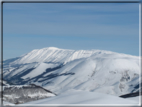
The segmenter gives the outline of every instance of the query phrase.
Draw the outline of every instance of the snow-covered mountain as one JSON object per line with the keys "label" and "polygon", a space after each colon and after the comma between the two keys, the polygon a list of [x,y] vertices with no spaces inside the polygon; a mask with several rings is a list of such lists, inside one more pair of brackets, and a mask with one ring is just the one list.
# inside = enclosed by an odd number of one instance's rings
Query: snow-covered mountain
{"label": "snow-covered mountain", "polygon": [[49,48],[37,49],[36,49],[20,57],[15,58],[7,60],[4,63],[6,64],[10,62],[12,63],[9,63],[13,65],[20,64],[24,64],[37,62],[39,63],[43,62],[58,63],[62,63],[66,64],[66,63],[74,60],[77,59],[89,57],[94,54],[97,54],[102,52],[105,53],[112,53],[108,51],[96,50],[77,50],[79,51],[65,49],[61,49],[53,47],[47,47]]}
{"label": "snow-covered mountain", "polygon": [[125,54],[108,51],[100,50],[77,50],[79,51],[65,49],[61,49],[53,47],[48,47],[50,48],[37,49],[30,52],[26,54],[16,58],[10,59],[4,61],[4,79],[13,83],[14,84],[29,84],[33,83],[37,84],[58,94],[59,94],[69,89],[74,89],[94,92],[100,92],[109,94],[118,95],[117,96],[133,92],[135,92],[139,91],[140,63],[140,58],[137,56],[127,55]]}

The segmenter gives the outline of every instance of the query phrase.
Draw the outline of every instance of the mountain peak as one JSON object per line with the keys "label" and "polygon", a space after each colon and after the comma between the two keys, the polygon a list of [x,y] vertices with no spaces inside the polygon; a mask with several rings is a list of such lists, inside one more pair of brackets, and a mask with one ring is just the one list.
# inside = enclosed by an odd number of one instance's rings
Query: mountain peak
{"label": "mountain peak", "polygon": [[45,47],[47,48],[37,49],[36,49],[24,55],[18,59],[13,62],[15,64],[23,64],[28,63],[39,62],[37,63],[46,62],[62,63],[66,63],[72,61],[76,59],[85,58],[87,58],[91,56],[106,57],[111,54],[113,54],[112,56],[118,55],[123,56],[129,56],[127,55],[119,54],[114,52],[101,50],[74,50],[66,49],[62,49],[55,47]]}
{"label": "mountain peak", "polygon": [[45,48],[47,49],[56,50],[60,48],[55,47],[47,47],[49,48]]}

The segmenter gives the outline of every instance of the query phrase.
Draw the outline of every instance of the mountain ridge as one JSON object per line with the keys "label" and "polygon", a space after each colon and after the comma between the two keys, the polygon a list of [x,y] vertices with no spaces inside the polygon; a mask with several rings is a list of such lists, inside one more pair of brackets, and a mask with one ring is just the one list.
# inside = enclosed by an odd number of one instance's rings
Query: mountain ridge
{"label": "mountain ridge", "polygon": [[76,51],[74,50],[68,50],[56,48],[51,47],[51,48],[36,49],[19,58],[11,60],[7,60],[6,63],[4,61],[4,79],[11,82],[15,84],[23,85],[24,84],[29,84],[33,83],[43,87],[47,89],[49,89],[53,92],[62,93],[64,90],[73,89],[91,91],[101,92],[116,95],[120,95],[138,91],[139,90],[138,83],[139,85],[140,70],[139,57],[130,55],[113,52],[109,51],[99,50],[87,50],[89,51],[81,50]]}
{"label": "mountain ridge", "polygon": [[89,57],[94,54],[99,54],[104,53],[109,54],[114,53],[126,56],[137,57],[139,56],[136,56],[120,53],[110,51],[102,50],[93,50],[95,49],[89,50],[74,50],[66,49],[62,49],[55,47],[46,47],[48,48],[36,49],[35,49],[28,53],[19,57],[16,57],[19,59],[13,62],[15,65],[16,63],[19,64],[29,63],[38,62],[57,62],[66,63],[74,60],[77,59]]}

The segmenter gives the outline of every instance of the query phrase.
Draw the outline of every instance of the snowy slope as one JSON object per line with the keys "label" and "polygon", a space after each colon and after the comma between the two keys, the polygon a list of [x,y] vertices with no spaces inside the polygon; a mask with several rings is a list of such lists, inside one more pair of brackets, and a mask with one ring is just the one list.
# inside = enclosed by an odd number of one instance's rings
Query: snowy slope
{"label": "snowy slope", "polygon": [[[107,55],[103,54],[105,55],[94,55],[88,58],[77,60],[73,61],[69,63],[65,66],[58,70],[53,72],[56,73],[62,74],[65,73],[71,73],[75,75],[70,76],[72,75],[61,76],[57,78],[54,78],[50,80],[47,80],[47,82],[52,81],[52,83],[47,85],[48,88],[50,88],[56,92],[60,91],[63,89],[68,89],[72,88],[90,91],[95,91],[102,92],[110,94],[115,94],[119,95],[127,93],[129,93],[135,88],[131,88],[134,87],[137,83],[138,85],[139,74],[139,70],[138,59],[135,59],[124,56],[126,57],[124,57],[120,55],[113,54]],[[58,86],[58,90],[57,88]]]}
{"label": "snowy slope", "polygon": [[117,95],[117,96],[137,91],[139,90],[138,84],[139,86],[140,68],[139,57],[108,51],[100,50],[77,50],[79,51],[62,49],[52,47],[48,47],[50,48],[37,49],[30,52],[20,57],[15,58],[7,60],[4,63],[4,79],[13,83],[18,84],[28,84],[33,83],[37,84],[58,94],[59,94],[69,89],[85,90],[87,91],[94,92],[98,92],[110,94]]}
{"label": "snowy slope", "polygon": [[40,100],[27,103],[23,104],[23,106],[26,105],[30,106],[31,104],[32,106],[37,104],[44,105],[51,105],[51,104],[60,106],[62,105],[66,105],[64,104],[68,105],[71,104],[75,105],[80,104],[84,106],[86,105],[84,104],[88,104],[85,106],[94,105],[98,105],[96,106],[101,105],[101,106],[105,105],[103,106],[109,105],[113,106],[116,105],[114,106],[118,105],[116,106],[120,105],[118,106],[126,105],[124,106],[129,105],[134,106],[138,105],[139,101],[137,100],[131,100],[122,98],[115,96],[105,94],[94,92],[84,91],[80,90],[76,90],[70,89],[72,90],[69,90],[57,96],[50,98],[48,98]]}
{"label": "snowy slope", "polygon": [[15,104],[9,102],[3,101],[3,105],[6,106],[15,106]]}
{"label": "snowy slope", "polygon": [[99,51],[100,50],[93,50],[91,51],[87,50],[89,51],[81,50],[77,51],[73,50],[61,49],[53,47],[49,47],[49,48],[38,49],[34,50],[29,53],[28,53],[25,55],[24,55],[17,60],[16,59],[13,63],[12,61],[12,64],[23,64],[27,63],[40,62],[46,62],[61,63],[66,63],[72,61],[72,60],[81,58],[88,57],[95,53]]}

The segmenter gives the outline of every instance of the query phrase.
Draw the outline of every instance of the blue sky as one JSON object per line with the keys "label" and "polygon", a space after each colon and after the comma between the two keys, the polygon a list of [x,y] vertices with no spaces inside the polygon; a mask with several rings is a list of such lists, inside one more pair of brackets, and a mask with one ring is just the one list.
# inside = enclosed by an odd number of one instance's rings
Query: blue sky
{"label": "blue sky", "polygon": [[4,54],[3,58],[6,59],[20,56],[24,54],[29,52],[34,49],[38,49],[48,47],[55,47],[67,49],[75,49],[73,50],[86,49],[84,50],[94,49],[107,50],[116,52],[129,54],[139,56],[139,3],[3,3],[3,34],[4,40],[3,38],[4,45],[3,50]]}

